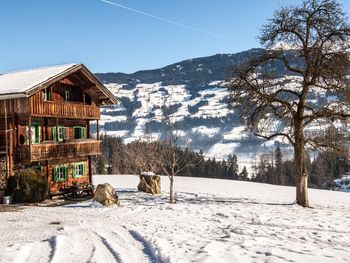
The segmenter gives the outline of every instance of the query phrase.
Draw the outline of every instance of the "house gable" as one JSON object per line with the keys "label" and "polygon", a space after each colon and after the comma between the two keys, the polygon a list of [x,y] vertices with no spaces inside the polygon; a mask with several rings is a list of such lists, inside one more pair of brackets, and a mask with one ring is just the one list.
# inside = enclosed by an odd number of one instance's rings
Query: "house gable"
{"label": "house gable", "polygon": [[42,68],[16,72],[0,75],[0,100],[5,99],[27,97],[31,96],[37,92],[42,90],[61,80],[70,76],[70,79],[79,86],[86,88],[86,92],[93,97],[96,97],[98,105],[105,104],[115,104],[118,100],[83,64],[68,64],[70,65],[65,65],[46,68]]}

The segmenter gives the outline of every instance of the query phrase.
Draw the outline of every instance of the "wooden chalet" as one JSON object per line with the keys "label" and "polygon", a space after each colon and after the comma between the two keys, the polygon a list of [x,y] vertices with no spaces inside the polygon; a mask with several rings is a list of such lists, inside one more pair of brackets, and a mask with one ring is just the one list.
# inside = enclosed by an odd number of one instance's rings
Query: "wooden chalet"
{"label": "wooden chalet", "polygon": [[[91,184],[91,157],[101,153],[101,143],[99,139],[99,130],[100,106],[118,103],[116,98],[82,63],[65,65],[27,70],[0,75],[0,157],[2,161],[0,168],[5,176],[5,180],[14,173],[17,168],[33,167],[42,171],[43,175],[47,177],[51,193],[57,192],[73,185]],[[91,137],[90,124],[94,120],[97,125],[97,134],[96,138]]]}

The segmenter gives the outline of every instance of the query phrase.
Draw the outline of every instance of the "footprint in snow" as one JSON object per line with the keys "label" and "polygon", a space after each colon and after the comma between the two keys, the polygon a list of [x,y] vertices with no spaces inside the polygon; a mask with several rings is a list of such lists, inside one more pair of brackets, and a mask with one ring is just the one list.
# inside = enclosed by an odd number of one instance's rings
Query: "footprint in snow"
{"label": "footprint in snow", "polygon": [[223,213],[219,212],[214,215],[225,218],[229,218],[229,216]]}

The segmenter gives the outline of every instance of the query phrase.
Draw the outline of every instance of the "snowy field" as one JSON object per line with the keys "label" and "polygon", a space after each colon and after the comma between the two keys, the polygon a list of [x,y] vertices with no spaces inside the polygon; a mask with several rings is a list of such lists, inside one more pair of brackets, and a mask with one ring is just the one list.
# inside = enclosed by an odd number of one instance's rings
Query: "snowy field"
{"label": "snowy field", "polygon": [[294,204],[294,188],[244,182],[209,179],[185,178],[176,178],[176,192],[177,204],[167,204],[168,178],[162,178],[163,195],[154,196],[136,192],[138,178],[134,176],[94,176],[94,183],[108,182],[117,187],[121,201],[121,207],[102,208],[89,201],[61,207],[24,207],[22,211],[1,213],[0,222],[0,262],[134,262],[314,262],[350,262],[350,194],[346,193],[316,190],[310,190],[310,199],[313,209],[304,209]]}

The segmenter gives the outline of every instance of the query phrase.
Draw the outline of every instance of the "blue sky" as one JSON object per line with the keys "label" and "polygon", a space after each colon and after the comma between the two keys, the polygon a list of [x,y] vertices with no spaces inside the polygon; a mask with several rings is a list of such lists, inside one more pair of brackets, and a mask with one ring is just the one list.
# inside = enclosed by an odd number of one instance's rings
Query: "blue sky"
{"label": "blue sky", "polygon": [[[212,33],[208,34],[162,21],[97,0],[0,0],[0,29],[2,34],[0,42],[0,72],[4,72],[35,67],[71,63],[83,63],[94,72],[132,72],[143,69],[155,69],[185,59],[211,55],[219,53],[233,53],[260,46],[256,38],[260,28],[278,7],[300,2],[300,0],[115,0],[109,1]],[[339,0],[347,14],[350,15],[350,0]]]}

